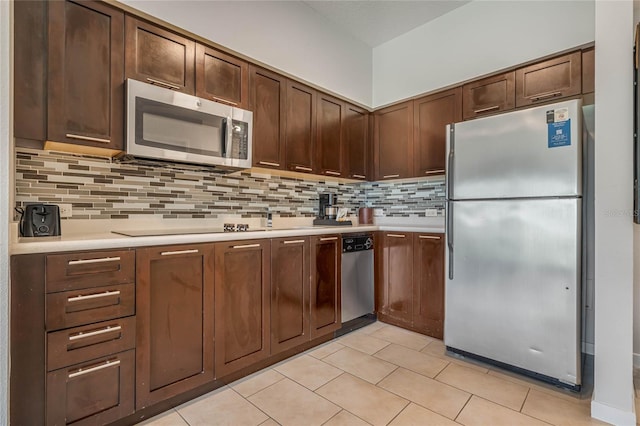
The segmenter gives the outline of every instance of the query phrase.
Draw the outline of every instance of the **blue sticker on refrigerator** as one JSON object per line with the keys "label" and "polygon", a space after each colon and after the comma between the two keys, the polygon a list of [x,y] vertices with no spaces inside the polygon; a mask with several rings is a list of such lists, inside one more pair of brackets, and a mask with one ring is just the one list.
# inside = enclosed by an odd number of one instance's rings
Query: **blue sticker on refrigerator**
{"label": "blue sticker on refrigerator", "polygon": [[548,127],[548,148],[553,148],[571,145],[571,127],[570,125],[571,121],[569,118],[568,120],[559,122],[547,123]]}

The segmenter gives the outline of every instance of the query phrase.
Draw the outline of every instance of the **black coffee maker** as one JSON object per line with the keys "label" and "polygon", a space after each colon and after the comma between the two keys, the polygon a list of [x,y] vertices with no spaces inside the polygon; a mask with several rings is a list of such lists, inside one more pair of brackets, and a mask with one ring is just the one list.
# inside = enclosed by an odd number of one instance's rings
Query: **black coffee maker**
{"label": "black coffee maker", "polygon": [[24,210],[15,208],[21,214],[20,225],[20,232],[21,236],[26,237],[60,236],[61,231],[59,206],[50,204],[28,204]]}
{"label": "black coffee maker", "polygon": [[321,193],[319,196],[319,201],[318,216],[313,222],[314,225],[336,226],[347,225],[352,225],[352,221],[338,221],[337,218],[338,211],[337,200],[337,195],[329,193]]}

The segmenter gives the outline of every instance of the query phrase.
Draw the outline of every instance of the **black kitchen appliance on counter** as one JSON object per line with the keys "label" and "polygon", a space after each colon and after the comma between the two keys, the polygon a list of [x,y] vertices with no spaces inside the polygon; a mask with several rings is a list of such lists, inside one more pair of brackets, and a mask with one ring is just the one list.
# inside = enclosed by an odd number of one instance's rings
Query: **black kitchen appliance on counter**
{"label": "black kitchen appliance on counter", "polygon": [[58,236],[61,234],[60,213],[58,205],[50,204],[27,204],[24,210],[20,209],[15,209],[21,214],[20,223],[20,235],[24,237]]}
{"label": "black kitchen appliance on counter", "polygon": [[321,193],[319,196],[319,202],[318,217],[313,222],[314,225],[334,226],[349,226],[353,224],[350,220],[342,221],[337,220],[338,209],[337,200],[337,194]]}

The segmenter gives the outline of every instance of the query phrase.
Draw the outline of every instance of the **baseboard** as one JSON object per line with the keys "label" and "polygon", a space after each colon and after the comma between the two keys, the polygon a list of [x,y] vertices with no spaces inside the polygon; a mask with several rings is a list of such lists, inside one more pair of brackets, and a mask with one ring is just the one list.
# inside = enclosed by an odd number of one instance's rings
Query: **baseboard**
{"label": "baseboard", "polygon": [[582,342],[582,352],[590,355],[594,355],[594,343]]}
{"label": "baseboard", "polygon": [[640,368],[640,354],[638,353],[634,353],[633,356],[633,367],[636,368]]}
{"label": "baseboard", "polygon": [[[624,411],[614,407],[592,400],[591,403],[591,416],[596,419],[618,426],[636,426],[636,415],[634,411]],[[634,410],[633,406],[631,410]]]}

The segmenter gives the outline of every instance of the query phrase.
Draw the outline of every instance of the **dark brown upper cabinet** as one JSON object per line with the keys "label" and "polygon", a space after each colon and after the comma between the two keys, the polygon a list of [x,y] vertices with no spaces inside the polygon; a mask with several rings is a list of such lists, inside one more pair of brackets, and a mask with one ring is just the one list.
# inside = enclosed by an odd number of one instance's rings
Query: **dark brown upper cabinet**
{"label": "dark brown upper cabinet", "polygon": [[594,47],[586,50],[582,51],[582,93],[584,94],[593,93],[595,89],[595,52]]}
{"label": "dark brown upper cabinet", "polygon": [[250,70],[250,108],[253,113],[253,157],[252,162],[253,166],[279,169],[285,169],[285,124],[286,102],[286,78],[280,75],[251,65]]}
{"label": "dark brown upper cabinet", "polygon": [[311,266],[310,329],[312,339],[334,332],[341,327],[341,259],[342,251],[340,235],[322,235],[310,237],[311,251]]}
{"label": "dark brown upper cabinet", "polygon": [[49,12],[48,45],[48,140],[116,150],[123,150],[123,136],[124,75],[123,70],[124,48],[124,13],[101,2],[48,1]]}
{"label": "dark brown upper cabinet", "polygon": [[374,115],[374,163],[376,180],[381,180],[412,177],[413,164],[413,101],[408,101],[376,111]]}
{"label": "dark brown upper cabinet", "polygon": [[369,141],[369,113],[363,109],[352,105],[346,104],[343,129],[344,165],[343,170],[347,178],[365,180],[369,177],[371,157],[371,147]]}
{"label": "dark brown upper cabinet", "polygon": [[316,172],[314,167],[316,128],[316,101],[317,95],[315,90],[293,81],[287,80],[285,140],[286,152],[286,169],[298,172],[311,173]]}
{"label": "dark brown upper cabinet", "polygon": [[572,53],[525,67],[516,70],[516,107],[521,107],[581,94],[582,88],[581,51]]}
{"label": "dark brown upper cabinet", "polygon": [[414,100],[414,123],[415,127],[414,142],[414,173],[417,177],[444,174],[446,161],[446,125],[462,120],[462,89],[460,87]]}
{"label": "dark brown upper cabinet", "polygon": [[317,100],[317,127],[316,150],[316,172],[325,175],[338,177],[342,176],[343,156],[342,131],[344,120],[345,105],[342,101],[322,93],[318,93]]}
{"label": "dark brown upper cabinet", "polygon": [[242,108],[247,109],[249,104],[249,66],[247,62],[203,45],[197,43],[196,48],[196,95],[200,97]]}
{"label": "dark brown upper cabinet", "polygon": [[170,89],[190,94],[195,94],[195,42],[177,34],[131,16],[126,16],[125,23],[125,38],[126,42],[125,61],[125,77],[142,81]]}
{"label": "dark brown upper cabinet", "polygon": [[511,110],[515,108],[515,71],[505,73],[469,83],[464,85],[462,90],[463,94],[463,117],[465,120],[496,113]]}

